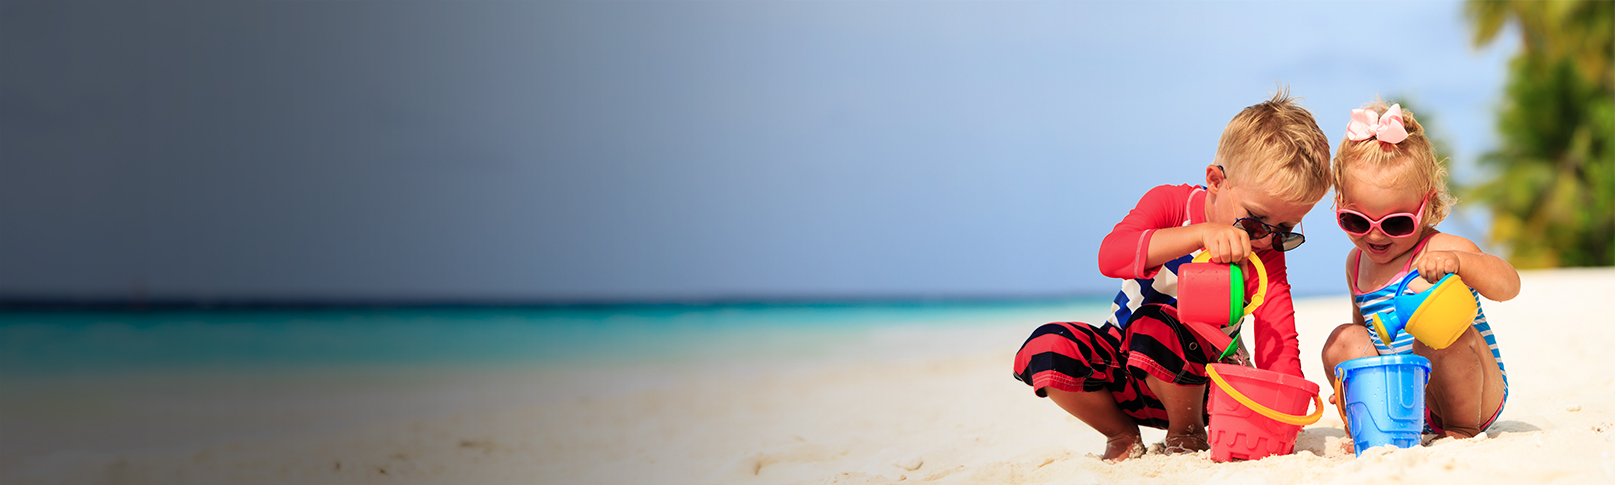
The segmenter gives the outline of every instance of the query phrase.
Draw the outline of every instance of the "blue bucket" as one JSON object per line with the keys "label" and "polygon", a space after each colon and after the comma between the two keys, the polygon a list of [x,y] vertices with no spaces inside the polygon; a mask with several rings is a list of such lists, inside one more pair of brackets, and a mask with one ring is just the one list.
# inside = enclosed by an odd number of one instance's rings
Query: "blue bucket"
{"label": "blue bucket", "polygon": [[1348,431],[1353,440],[1357,456],[1370,447],[1389,445],[1409,449],[1419,445],[1425,417],[1425,389],[1431,365],[1429,360],[1419,355],[1405,354],[1359,358],[1346,361],[1336,365],[1337,399],[1343,406]]}

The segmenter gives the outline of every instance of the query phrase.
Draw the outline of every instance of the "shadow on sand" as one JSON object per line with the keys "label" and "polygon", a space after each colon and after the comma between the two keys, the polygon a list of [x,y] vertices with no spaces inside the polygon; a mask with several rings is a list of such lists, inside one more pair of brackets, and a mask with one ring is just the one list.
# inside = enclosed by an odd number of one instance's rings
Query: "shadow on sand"
{"label": "shadow on sand", "polygon": [[1485,431],[1489,434],[1506,433],[1526,433],[1542,431],[1542,428],[1530,423],[1524,421],[1508,420],[1500,420],[1495,423]]}

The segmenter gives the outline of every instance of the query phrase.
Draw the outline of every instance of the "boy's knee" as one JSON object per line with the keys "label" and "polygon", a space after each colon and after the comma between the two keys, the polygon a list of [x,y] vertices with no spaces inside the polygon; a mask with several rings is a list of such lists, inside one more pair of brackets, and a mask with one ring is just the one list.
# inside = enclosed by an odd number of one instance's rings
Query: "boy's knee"
{"label": "boy's knee", "polygon": [[1158,333],[1163,331],[1168,332],[1173,332],[1172,327],[1165,322],[1154,318],[1139,318],[1132,321],[1127,328],[1127,334],[1140,334],[1138,333],[1151,334]]}
{"label": "boy's knee", "polygon": [[1176,308],[1168,305],[1146,305],[1135,311],[1133,316],[1130,320],[1126,330],[1128,334],[1174,334],[1189,333],[1188,329],[1179,321]]}

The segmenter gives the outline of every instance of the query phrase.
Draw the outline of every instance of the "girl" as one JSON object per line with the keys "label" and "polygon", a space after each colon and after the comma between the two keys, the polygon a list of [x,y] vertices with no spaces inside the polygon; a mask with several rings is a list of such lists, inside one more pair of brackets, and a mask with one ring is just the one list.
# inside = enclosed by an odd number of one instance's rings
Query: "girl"
{"label": "girl", "polygon": [[1430,359],[1432,366],[1426,392],[1426,427],[1443,437],[1466,438],[1475,436],[1495,422],[1507,397],[1507,380],[1501,356],[1483,311],[1478,311],[1471,326],[1456,342],[1443,349],[1431,349],[1405,332],[1384,343],[1366,324],[1374,313],[1388,309],[1395,290],[1404,279],[1414,279],[1406,288],[1406,293],[1422,292],[1446,274],[1457,273],[1471,288],[1478,305],[1480,295],[1494,301],[1507,301],[1518,294],[1520,283],[1517,271],[1503,259],[1484,253],[1469,239],[1439,232],[1435,226],[1447,216],[1452,200],[1446,191],[1445,174],[1421,125],[1407,112],[1377,100],[1366,109],[1356,109],[1333,161],[1337,220],[1355,246],[1346,257],[1346,280],[1353,296],[1353,323],[1337,327],[1325,343],[1321,358],[1332,385],[1335,365],[1350,359],[1379,355],[1415,353]]}

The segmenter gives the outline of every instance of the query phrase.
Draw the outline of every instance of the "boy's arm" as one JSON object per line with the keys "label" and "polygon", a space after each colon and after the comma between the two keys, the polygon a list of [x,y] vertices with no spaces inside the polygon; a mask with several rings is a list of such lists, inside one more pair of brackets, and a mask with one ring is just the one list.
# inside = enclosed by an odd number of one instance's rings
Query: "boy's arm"
{"label": "boy's arm", "polygon": [[1157,230],[1148,247],[1148,263],[1155,267],[1204,247],[1210,255],[1210,261],[1215,263],[1244,262],[1252,251],[1248,233],[1230,224],[1205,222],[1188,226],[1181,226]]}
{"label": "boy's arm", "polygon": [[[1146,193],[1129,213],[1103,239],[1098,257],[1099,271],[1107,277],[1123,279],[1149,278],[1154,276],[1160,265],[1171,259],[1160,261],[1150,257],[1150,249],[1156,233],[1177,226],[1183,219],[1182,210],[1188,199],[1187,193],[1192,193],[1192,189],[1186,191],[1184,186],[1158,186]],[[1193,248],[1177,255],[1189,254]]]}
{"label": "boy's arm", "polygon": [[[1210,228],[1208,223],[1189,225],[1156,230],[1148,242],[1146,263],[1151,267],[1156,267],[1205,247],[1205,234]],[[1223,263],[1236,259],[1226,254],[1240,254],[1236,251],[1212,251],[1213,256],[1222,255],[1229,261],[1214,261]],[[1244,246],[1248,255],[1249,242],[1247,234]],[[1229,246],[1238,246],[1239,242],[1232,242]]]}
{"label": "boy's arm", "polygon": [[1426,280],[1433,283],[1446,274],[1457,273],[1466,284],[1488,299],[1495,301],[1506,301],[1517,296],[1520,288],[1520,280],[1517,271],[1505,260],[1481,251],[1479,247],[1465,237],[1442,233],[1432,237],[1428,248],[1414,264]]}
{"label": "boy's arm", "polygon": [[1159,186],[1148,192],[1128,214],[1102,241],[1098,260],[1101,273],[1110,278],[1131,279],[1153,277],[1160,266],[1202,248],[1207,248],[1213,262],[1223,263],[1243,260],[1251,252],[1248,234],[1232,225],[1204,223],[1187,226],[1179,225],[1189,215],[1182,213],[1192,190],[1184,186]]}
{"label": "boy's arm", "polygon": [[1264,301],[1254,314],[1254,336],[1252,350],[1259,368],[1300,377],[1304,377],[1300,360],[1298,336],[1295,326],[1294,311],[1283,253],[1265,250],[1262,259],[1268,273],[1269,283]]}

